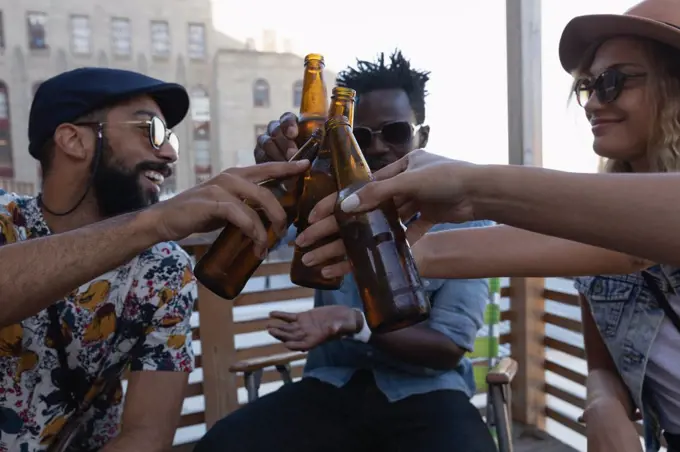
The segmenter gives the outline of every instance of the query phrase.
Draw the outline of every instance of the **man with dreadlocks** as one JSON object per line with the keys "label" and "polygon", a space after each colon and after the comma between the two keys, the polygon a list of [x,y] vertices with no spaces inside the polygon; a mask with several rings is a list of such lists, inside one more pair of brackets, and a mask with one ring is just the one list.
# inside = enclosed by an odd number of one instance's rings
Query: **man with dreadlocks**
{"label": "man with dreadlocks", "polygon": [[[482,323],[488,289],[486,280],[422,280],[432,303],[431,319],[419,325],[391,333],[371,335],[366,325],[360,296],[352,276],[348,275],[338,291],[315,291],[315,309],[300,313],[273,313],[269,332],[294,350],[310,350],[302,379],[248,404],[215,424],[197,446],[195,452],[226,450],[231,452],[276,450],[301,452],[368,451],[486,452],[496,450],[490,434],[470,398],[475,391],[471,363],[463,354],[472,349],[476,334]],[[376,171],[412,151],[426,145],[430,127],[424,125],[427,72],[416,71],[399,51],[387,60],[382,53],[376,62],[359,61],[356,68],[349,68],[338,76],[337,84],[357,90],[358,100],[355,109],[354,133],[372,169]],[[268,134],[259,138],[255,153],[258,163],[284,159],[295,151],[296,115],[288,112],[268,126]],[[438,225],[438,229],[483,226],[482,222],[464,225]],[[293,227],[282,243],[295,239]]]}

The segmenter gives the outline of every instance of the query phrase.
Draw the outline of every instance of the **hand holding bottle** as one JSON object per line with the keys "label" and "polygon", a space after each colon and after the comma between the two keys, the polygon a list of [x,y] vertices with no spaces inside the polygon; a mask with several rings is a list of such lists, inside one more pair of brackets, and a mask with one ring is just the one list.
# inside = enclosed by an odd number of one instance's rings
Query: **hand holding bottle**
{"label": "hand holding bottle", "polygon": [[468,184],[475,170],[479,170],[479,166],[446,158],[420,150],[416,150],[381,170],[380,180],[369,183],[356,193],[343,201],[342,210],[349,213],[370,211],[386,200],[393,199],[398,206],[407,207],[414,212],[420,212],[421,219],[434,223],[459,223],[474,220],[473,206],[467,192],[469,188]]}
{"label": "hand holding bottle", "polygon": [[[261,218],[267,219],[278,229],[284,229],[287,215],[274,194],[257,184],[263,180],[299,175],[309,168],[309,160],[294,162],[277,162],[241,168],[232,168],[199,185],[155,205],[144,211],[144,216],[149,218],[156,232],[157,239],[161,241],[170,240],[178,240],[196,232],[209,232],[229,224],[237,228],[256,243],[258,250],[262,251],[266,245],[267,233]],[[261,209],[264,215],[258,215],[255,209]],[[242,201],[246,198],[250,200],[250,206]]]}
{"label": "hand holding bottle", "polygon": [[[320,242],[324,239],[338,234],[339,230],[338,224],[333,212],[338,193],[334,193],[318,203],[310,218],[314,220],[304,233],[297,237],[295,244],[301,246],[309,246]],[[303,255],[302,260],[305,265],[312,266],[326,264],[322,270],[322,275],[330,279],[339,277],[351,272],[351,267],[348,261],[338,259],[345,259],[346,251],[342,240],[338,239],[330,243],[324,244]],[[406,232],[407,240],[411,244],[413,255],[417,265],[420,263],[420,254],[417,242],[434,224],[430,222],[419,218],[408,223]],[[411,205],[406,205],[399,208],[400,218],[412,218],[415,214]],[[378,171],[375,175],[380,176]]]}
{"label": "hand holding bottle", "polygon": [[[447,196],[447,190],[452,183],[451,178],[456,178],[456,170],[460,173],[474,166],[469,164],[452,160],[420,150],[417,150],[373,174],[375,182],[371,182],[356,193],[371,206],[356,211],[368,211],[392,196],[399,210],[399,217],[407,223],[407,239],[413,247],[414,258],[418,261],[420,256],[416,242],[437,222],[466,222],[469,214],[464,202],[456,205],[455,187],[452,196]],[[297,246],[309,246],[337,233],[339,229],[333,212],[338,194],[332,194],[318,203],[309,218],[311,225],[296,240]],[[303,256],[303,263],[311,266],[329,262],[322,272],[327,279],[348,273],[351,269],[347,262],[329,264],[334,260],[345,255],[345,248],[341,240],[337,240],[317,248]],[[377,192],[371,187],[397,180]],[[420,213],[417,220],[408,222],[416,213]],[[450,214],[454,216],[454,220],[448,220]],[[395,189],[398,195],[391,195]],[[447,211],[453,207],[453,212]],[[404,182],[403,177],[409,179]]]}
{"label": "hand holding bottle", "polygon": [[295,140],[299,134],[298,123],[298,118],[295,113],[287,112],[282,115],[278,120],[270,121],[267,127],[266,133],[257,137],[254,155],[257,164],[272,161],[287,161],[297,152],[298,148]]}

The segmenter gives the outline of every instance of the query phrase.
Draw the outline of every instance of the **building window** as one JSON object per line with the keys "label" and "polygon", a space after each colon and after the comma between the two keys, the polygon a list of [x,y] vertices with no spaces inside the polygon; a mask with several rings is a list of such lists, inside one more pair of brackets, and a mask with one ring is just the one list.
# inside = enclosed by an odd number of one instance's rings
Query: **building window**
{"label": "building window", "polygon": [[46,34],[47,14],[40,12],[27,12],[27,22],[29,45],[29,49],[34,50],[47,49],[48,47],[46,39]]}
{"label": "building window", "polygon": [[12,149],[11,142],[11,128],[9,104],[9,100],[7,86],[4,82],[0,81],[0,177],[6,177],[10,178],[14,177]]}
{"label": "building window", "polygon": [[5,47],[4,24],[4,18],[3,13],[4,12],[0,11],[0,49],[4,49]]}
{"label": "building window", "polygon": [[269,85],[267,81],[263,79],[259,79],[254,83],[253,90],[253,102],[255,107],[268,107],[270,103],[270,89]]}
{"label": "building window", "polygon": [[257,145],[257,140],[259,136],[266,134],[267,130],[267,125],[255,125],[255,142]]}
{"label": "building window", "polygon": [[201,183],[210,178],[212,172],[211,159],[211,150],[210,123],[211,119],[210,108],[210,98],[207,90],[200,86],[196,86],[190,91],[191,104],[191,117],[193,133],[194,169],[196,183]]}
{"label": "building window", "polygon": [[293,86],[293,106],[297,108],[301,106],[303,87],[303,82],[301,81],[296,81]]}
{"label": "building window", "polygon": [[115,56],[120,57],[130,57],[132,53],[132,37],[130,20],[126,18],[112,18],[111,23],[112,51]]}
{"label": "building window", "polygon": [[70,17],[71,27],[71,49],[74,54],[83,55],[89,55],[91,52],[91,40],[92,34],[90,24],[90,19],[88,16],[78,15],[74,15]]}
{"label": "building window", "polygon": [[[207,171],[205,170],[210,168],[211,164],[210,146],[210,142],[208,140],[200,139],[194,139],[195,165],[198,170],[199,168],[198,174],[204,173],[205,174],[210,174],[209,170]],[[206,134],[208,131],[203,128],[198,128],[194,130],[198,134]]]}
{"label": "building window", "polygon": [[152,56],[159,58],[169,58],[171,49],[171,40],[170,36],[169,25],[167,21],[151,21],[151,44]]}
{"label": "building window", "polygon": [[206,33],[204,24],[189,24],[188,29],[188,54],[190,59],[205,59],[206,55]]}

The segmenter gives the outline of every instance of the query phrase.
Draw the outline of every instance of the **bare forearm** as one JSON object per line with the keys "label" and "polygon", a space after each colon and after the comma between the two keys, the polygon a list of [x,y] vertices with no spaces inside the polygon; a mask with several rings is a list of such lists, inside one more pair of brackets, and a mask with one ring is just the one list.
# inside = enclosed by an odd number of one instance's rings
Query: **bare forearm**
{"label": "bare forearm", "polygon": [[671,208],[676,204],[676,195],[680,190],[680,174],[576,174],[530,167],[506,166],[475,167],[468,173],[470,192],[476,217],[492,220],[524,229],[615,250],[654,261],[680,266],[680,242],[677,238],[677,232],[680,228],[680,210]]}
{"label": "bare forearm", "polygon": [[385,334],[372,334],[370,343],[381,349],[396,358],[406,363],[426,367],[431,369],[446,370],[455,368],[465,351],[458,347],[448,338],[441,333],[425,326],[418,325],[411,327]]}
{"label": "bare forearm", "polygon": [[585,351],[588,366],[586,416],[590,412],[598,411],[610,407],[617,410],[622,409],[628,418],[632,417],[634,407],[630,394],[618,372],[616,365],[599,331],[587,300],[583,295],[579,295]]}
{"label": "bare forearm", "polygon": [[650,264],[640,259],[633,258],[625,254],[550,236],[540,234],[508,226],[494,226],[492,227],[450,230],[428,234],[415,244],[415,249],[419,259],[419,270],[422,277],[437,278],[481,278],[507,276],[512,277],[547,277],[629,273]]}
{"label": "bare forearm", "polygon": [[629,418],[634,414],[634,407],[628,391],[623,382],[618,374],[607,369],[595,369],[589,372],[587,379],[587,397],[586,408],[614,400],[619,402]]}
{"label": "bare forearm", "polygon": [[0,328],[22,320],[37,313],[82,284],[122,264],[160,240],[154,233],[153,225],[146,218],[143,213],[136,213],[121,216],[68,232],[8,245],[0,247]]}

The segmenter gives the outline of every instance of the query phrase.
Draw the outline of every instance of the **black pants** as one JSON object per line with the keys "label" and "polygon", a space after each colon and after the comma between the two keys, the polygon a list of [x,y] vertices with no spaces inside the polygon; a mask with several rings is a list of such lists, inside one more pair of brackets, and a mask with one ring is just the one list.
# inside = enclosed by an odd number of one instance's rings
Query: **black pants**
{"label": "black pants", "polygon": [[667,447],[668,452],[680,452],[680,435],[676,434],[672,434],[664,432],[664,436],[668,445],[668,449]]}
{"label": "black pants", "polygon": [[495,452],[496,448],[488,430],[477,410],[463,392],[447,390],[412,396],[392,403],[379,391],[370,373],[362,372],[356,374],[346,386],[339,388],[312,378],[307,378],[288,385],[241,408],[215,424],[195,447],[194,452],[263,452],[268,451],[289,452]]}

